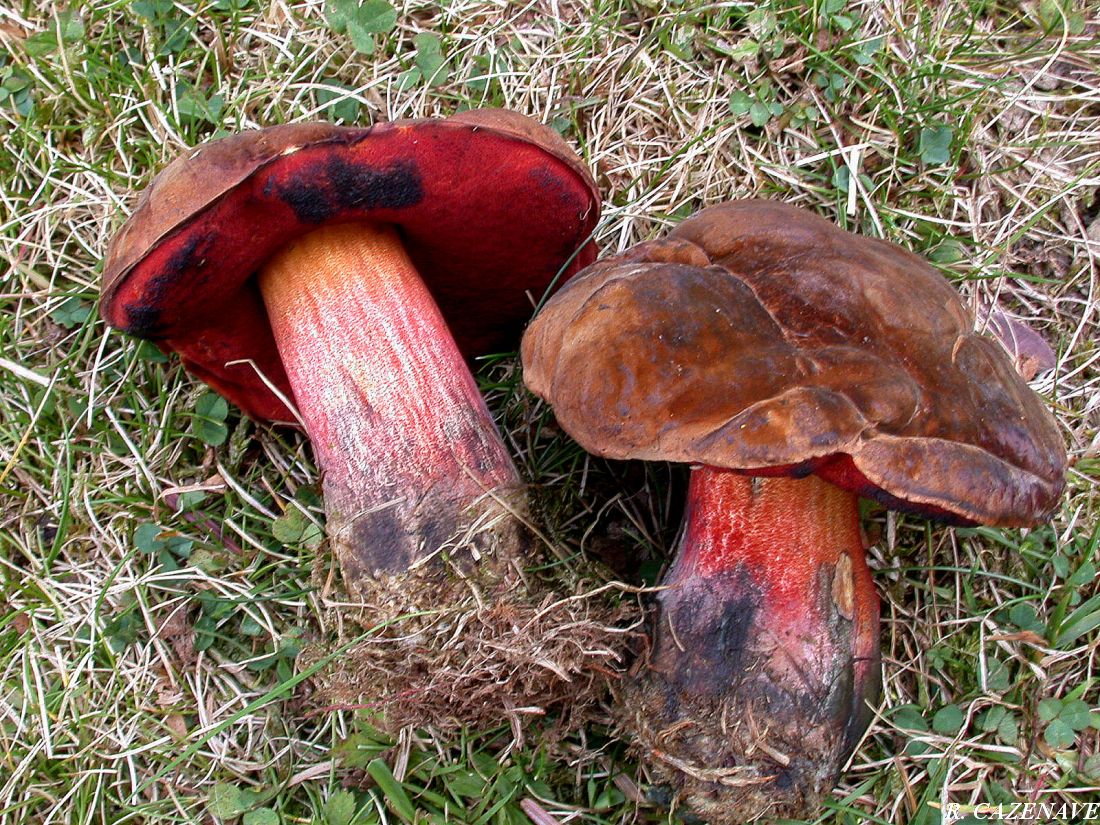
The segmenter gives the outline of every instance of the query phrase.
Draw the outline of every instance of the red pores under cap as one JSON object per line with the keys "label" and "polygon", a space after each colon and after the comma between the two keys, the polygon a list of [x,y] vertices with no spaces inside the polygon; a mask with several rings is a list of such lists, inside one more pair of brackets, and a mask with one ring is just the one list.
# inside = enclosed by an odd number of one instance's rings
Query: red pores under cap
{"label": "red pores under cap", "polygon": [[167,167],[147,189],[133,215],[111,244],[104,272],[101,313],[111,325],[180,353],[186,366],[250,414],[265,419],[290,420],[290,413],[261,377],[292,398],[253,275],[284,244],[325,224],[366,220],[395,225],[416,268],[427,283],[465,356],[512,348],[536,298],[595,259],[595,249],[589,238],[599,216],[599,195],[584,165],[556,133],[516,113],[481,109],[443,120],[398,121],[364,129],[305,123],[246,133],[203,145]]}

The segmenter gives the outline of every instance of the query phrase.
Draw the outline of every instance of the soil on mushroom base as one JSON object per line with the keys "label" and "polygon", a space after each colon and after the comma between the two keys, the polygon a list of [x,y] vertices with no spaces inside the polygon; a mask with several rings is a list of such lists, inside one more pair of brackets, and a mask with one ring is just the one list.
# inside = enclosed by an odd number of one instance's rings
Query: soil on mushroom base
{"label": "soil on mushroom base", "polygon": [[518,735],[524,716],[558,713],[563,728],[579,725],[619,677],[636,636],[638,609],[589,564],[549,565],[540,543],[525,525],[526,511],[521,494],[509,500],[489,499],[477,505],[459,536],[431,559],[403,573],[358,583],[354,608],[336,607],[350,626],[340,638],[306,647],[298,666],[309,667],[367,628],[371,634],[338,656],[312,679],[314,706],[378,710],[376,726],[394,732],[405,727],[430,728],[437,732],[510,724]]}
{"label": "soil on mushroom base", "polygon": [[[774,621],[782,606],[759,579],[760,571],[741,565],[720,575],[676,581],[660,594],[661,606],[652,614],[654,648],[639,665],[639,677],[624,679],[618,696],[619,726],[635,743],[635,748],[679,794],[685,805],[712,825],[735,825],[758,818],[805,818],[807,811],[817,810],[865,728],[878,694],[877,610],[869,638],[867,619],[854,624],[851,602],[838,592],[838,584],[853,577],[848,555],[841,554],[835,563],[822,563],[815,575],[816,602],[805,604],[804,615],[817,617],[801,628]],[[876,645],[872,652],[864,648],[869,640]]]}
{"label": "soil on mushroom base", "polygon": [[[672,786],[686,807],[712,825],[740,825],[752,818],[802,817],[807,809],[814,809],[837,780],[834,772],[820,772],[820,766],[835,762],[834,754],[842,747],[841,738],[829,726],[808,724],[792,715],[792,724],[781,730],[761,725],[758,720],[773,719],[776,714],[767,698],[760,696],[754,702],[734,701],[727,697],[689,697],[679,707],[684,719],[681,725],[664,726],[656,720],[668,696],[650,681],[643,691],[628,689],[615,705],[624,710],[623,727],[629,730],[637,751],[645,754],[657,777]],[[699,759],[678,757],[674,754],[705,754],[718,755],[716,764],[705,764]],[[781,760],[792,754],[797,755],[785,766]],[[748,754],[747,762],[741,762],[740,755]],[[773,759],[767,752],[775,753],[781,759]]]}

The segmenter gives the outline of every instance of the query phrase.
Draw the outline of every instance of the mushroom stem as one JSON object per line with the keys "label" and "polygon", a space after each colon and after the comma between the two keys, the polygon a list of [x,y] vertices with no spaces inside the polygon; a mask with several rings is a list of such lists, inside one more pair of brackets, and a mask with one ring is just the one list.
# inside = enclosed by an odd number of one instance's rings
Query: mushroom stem
{"label": "mushroom stem", "polygon": [[670,772],[692,806],[710,822],[744,822],[766,810],[772,817],[803,810],[830,789],[867,724],[878,687],[878,601],[867,564],[858,520],[857,497],[819,479],[756,478],[704,466],[692,471],[680,551],[660,593],[651,667],[639,684],[642,709],[637,721],[649,748],[676,769]]}
{"label": "mushroom stem", "polygon": [[356,594],[368,580],[405,571],[421,559],[460,539],[463,533],[502,514],[490,492],[518,490],[521,482],[486,406],[436,304],[410,260],[396,231],[385,225],[357,223],[322,227],[286,246],[266,263],[258,279],[274,335],[303,421],[323,473],[323,491],[334,550],[350,590]]}

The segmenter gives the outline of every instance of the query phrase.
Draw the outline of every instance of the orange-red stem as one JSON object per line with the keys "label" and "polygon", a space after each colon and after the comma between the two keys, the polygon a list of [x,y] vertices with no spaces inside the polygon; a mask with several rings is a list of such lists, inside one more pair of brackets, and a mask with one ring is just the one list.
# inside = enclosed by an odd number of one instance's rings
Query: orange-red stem
{"label": "orange-red stem", "polygon": [[816,478],[752,478],[734,472],[705,467],[693,470],[679,552],[660,593],[651,670],[643,678],[642,695],[657,734],[657,749],[666,757],[708,769],[737,768],[745,782],[735,790],[680,776],[689,797],[705,807],[710,798],[745,817],[771,793],[773,804],[792,811],[829,788],[871,717],[866,703],[876,697],[878,684],[878,601],[864,555],[855,496]]}
{"label": "orange-red stem", "polygon": [[[788,644],[818,644],[821,622],[834,612],[852,621],[860,631],[858,643],[862,652],[868,654],[877,647],[878,602],[865,556],[856,496],[817,478],[754,478],[728,471],[701,466],[692,472],[679,553],[663,584],[673,586],[716,577],[749,576],[769,619],[762,629]],[[832,583],[828,592],[822,592],[822,573],[826,573]]]}
{"label": "orange-red stem", "polygon": [[320,229],[291,243],[265,266],[259,282],[275,337],[297,404],[321,469],[330,530],[346,579],[400,572],[449,541],[462,524],[464,510],[491,490],[519,486],[519,478],[475,383],[433,299],[391,227],[367,224],[345,224]]}

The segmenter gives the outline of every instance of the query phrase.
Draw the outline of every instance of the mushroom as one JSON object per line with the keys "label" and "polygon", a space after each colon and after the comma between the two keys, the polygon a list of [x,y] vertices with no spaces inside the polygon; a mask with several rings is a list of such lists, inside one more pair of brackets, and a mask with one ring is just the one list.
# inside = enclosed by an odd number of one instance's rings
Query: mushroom
{"label": "mushroom", "polygon": [[596,257],[589,236],[599,216],[598,192],[585,166],[557,134],[517,113],[479,109],[444,119],[396,121],[362,129],[318,123],[272,127],[210,142],[179,158],[158,175],[108,249],[100,310],[109,324],[181,354],[185,367],[256,419],[289,422],[293,416],[282,399],[293,400],[320,467],[330,540],[349,592],[361,603],[380,609],[367,617],[376,621],[446,603],[451,571],[492,586],[527,553],[522,483],[464,359],[513,346],[537,296]]}
{"label": "mushroom", "polygon": [[867,727],[879,685],[878,606],[858,521],[858,497],[955,524],[1032,525],[1052,511],[1062,491],[1067,457],[1054,420],[995,341],[974,334],[974,320],[946,280],[921,259],[892,243],[851,235],[798,207],[748,199],[706,208],[667,235],[587,268],[549,301],[523,337],[524,382],[552,405],[559,424],[586,450],[609,458],[679,461],[692,467],[678,550],[658,597],[649,665],[625,691],[625,723],[655,766],[709,822],[740,822],[762,816],[810,816]]}

